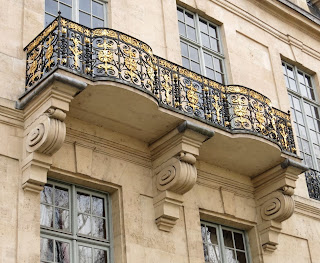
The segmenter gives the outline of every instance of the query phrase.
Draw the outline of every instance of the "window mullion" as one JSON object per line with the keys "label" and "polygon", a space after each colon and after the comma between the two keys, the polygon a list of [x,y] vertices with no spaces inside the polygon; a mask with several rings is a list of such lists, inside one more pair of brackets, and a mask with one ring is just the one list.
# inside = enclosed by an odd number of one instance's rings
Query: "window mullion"
{"label": "window mullion", "polygon": [[203,48],[200,29],[199,18],[198,14],[196,12],[195,15],[195,20],[196,34],[196,38],[199,45],[199,54],[200,70],[201,74],[205,76],[206,74],[204,62],[204,57]]}
{"label": "window mullion", "polygon": [[77,194],[76,189],[74,185],[71,186],[72,196],[72,208],[71,206],[72,214],[72,237],[73,235],[72,244],[72,252],[73,250],[72,256],[74,260],[74,262],[79,262],[78,257],[77,239],[77,224],[78,226],[77,217]]}
{"label": "window mullion", "polygon": [[217,232],[218,242],[220,249],[222,263],[228,262],[226,260],[225,249],[223,235],[222,229],[221,225],[217,225]]}

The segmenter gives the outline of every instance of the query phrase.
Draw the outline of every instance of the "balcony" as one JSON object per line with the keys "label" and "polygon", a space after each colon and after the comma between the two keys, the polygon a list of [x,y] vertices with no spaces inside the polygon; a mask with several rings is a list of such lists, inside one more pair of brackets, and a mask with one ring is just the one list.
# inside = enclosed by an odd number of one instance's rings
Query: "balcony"
{"label": "balcony", "polygon": [[[89,84],[90,92],[82,91],[75,99],[70,114],[86,121],[91,121],[138,138],[150,143],[184,120],[191,119],[216,131],[215,142],[208,142],[200,154],[200,159],[225,167],[232,159],[230,169],[252,176],[279,163],[284,160],[283,155],[296,157],[296,149],[289,114],[272,107],[270,99],[255,91],[239,85],[223,85],[180,66],[154,55],[150,46],[145,43],[118,31],[104,28],[90,29],[59,16],[25,48],[27,56],[25,93],[18,99],[17,108],[22,109],[33,99],[39,86],[55,72],[59,72],[73,78],[79,78]],[[253,160],[262,166],[248,169]],[[103,105],[97,105],[96,101],[104,97]],[[108,115],[109,120],[103,125],[102,119]],[[98,110],[100,118],[96,117]]]}

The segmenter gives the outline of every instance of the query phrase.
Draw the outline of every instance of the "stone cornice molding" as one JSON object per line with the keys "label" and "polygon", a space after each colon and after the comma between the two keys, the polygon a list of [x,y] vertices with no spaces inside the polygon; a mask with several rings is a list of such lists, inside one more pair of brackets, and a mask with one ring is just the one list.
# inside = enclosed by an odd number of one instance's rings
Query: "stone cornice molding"
{"label": "stone cornice molding", "polygon": [[255,188],[255,197],[257,205],[258,215],[258,228],[262,245],[265,252],[272,252],[277,249],[278,241],[278,236],[282,229],[281,223],[291,217],[294,211],[295,203],[293,198],[294,190],[296,186],[295,182],[300,174],[308,169],[306,166],[291,160],[287,159],[284,162],[273,168],[252,179],[253,184]]}
{"label": "stone cornice molding", "polygon": [[79,88],[73,80],[68,82],[69,78],[65,78],[54,73],[52,80],[44,83],[48,86],[43,86],[36,98],[34,98],[25,105],[24,114],[25,118],[24,123],[24,140],[23,159],[21,164],[22,176],[22,186],[24,190],[35,192],[40,192],[47,179],[47,173],[52,163],[52,155],[60,149],[64,142],[66,135],[66,126],[64,122],[66,114],[69,110],[69,105],[74,96],[79,92]]}
{"label": "stone cornice molding", "polygon": [[183,203],[183,195],[192,189],[197,180],[197,170],[195,166],[196,158],[199,154],[199,149],[202,143],[213,136],[213,131],[201,127],[186,121],[151,145],[150,148],[153,162],[154,178],[154,198],[155,218],[157,226],[161,230],[169,232],[173,227],[179,218],[180,208]]}

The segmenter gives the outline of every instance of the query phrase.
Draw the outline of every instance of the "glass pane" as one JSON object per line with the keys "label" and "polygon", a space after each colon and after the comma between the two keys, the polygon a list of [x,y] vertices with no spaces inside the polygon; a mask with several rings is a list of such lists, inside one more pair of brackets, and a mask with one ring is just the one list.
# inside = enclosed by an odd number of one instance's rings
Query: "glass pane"
{"label": "glass pane", "polygon": [[65,230],[69,230],[69,211],[64,209],[56,208],[55,209],[55,228]]}
{"label": "glass pane", "polygon": [[42,260],[49,261],[53,261],[53,241],[52,239],[42,238],[40,240],[40,259]]}
{"label": "glass pane", "polygon": [[237,263],[246,263],[247,261],[246,262],[246,257],[244,252],[237,251]]}
{"label": "glass pane", "polygon": [[206,68],[206,76],[211,79],[214,80],[215,80],[215,78],[214,71],[208,68]]}
{"label": "glass pane", "polygon": [[185,22],[184,21],[184,19],[183,10],[179,8],[177,8],[178,20]]}
{"label": "glass pane", "polygon": [[243,235],[240,233],[238,233],[234,232],[234,236],[235,244],[236,248],[239,249],[244,250],[244,248]]}
{"label": "glass pane", "polygon": [[213,64],[211,55],[210,55],[206,53],[204,53],[205,66],[213,69]]}
{"label": "glass pane", "polygon": [[313,143],[318,143],[318,140],[317,135],[315,131],[310,130],[310,134],[311,140]]}
{"label": "glass pane", "polygon": [[49,227],[53,227],[53,207],[44,205],[41,204],[40,209],[40,224],[43,226]]}
{"label": "glass pane", "polygon": [[55,258],[55,262],[64,263],[69,263],[71,262],[70,255],[70,248],[69,243],[64,242],[56,241],[56,249]]}
{"label": "glass pane", "polygon": [[180,44],[181,48],[181,52],[182,56],[189,57],[188,52],[188,45],[182,42]]}
{"label": "glass pane", "polygon": [[53,189],[52,185],[45,185],[42,191],[41,192],[40,199],[41,197],[41,203],[53,204],[52,203],[52,197]]}
{"label": "glass pane", "polygon": [[[67,4],[71,6],[72,6],[72,0],[61,0],[59,1]],[[79,2],[84,1],[82,0]]]}
{"label": "glass pane", "polygon": [[320,147],[317,145],[313,144],[314,148],[314,151],[317,158],[320,158]]}
{"label": "glass pane", "polygon": [[218,41],[215,39],[211,37],[210,36],[211,49],[212,49],[217,52],[219,52]]}
{"label": "glass pane", "polygon": [[191,46],[189,46],[190,58],[190,59],[194,61],[199,62],[199,58],[198,51],[197,49]]}
{"label": "glass pane", "polygon": [[201,19],[200,20],[200,28],[201,32],[203,32],[207,34],[208,34],[208,31],[207,22]]}
{"label": "glass pane", "polygon": [[306,130],[304,126],[300,125],[299,126],[299,135],[303,138],[307,139]]}
{"label": "glass pane", "polygon": [[61,12],[61,15],[66,18],[71,20],[72,18],[72,8],[63,4],[60,3],[59,8]]}
{"label": "glass pane", "polygon": [[207,47],[210,48],[209,36],[203,33],[201,33],[202,44]]}
{"label": "glass pane", "polygon": [[91,0],[80,0],[79,2],[79,6],[80,10],[82,10],[88,13],[91,13],[91,8],[90,3],[91,5]]}
{"label": "glass pane", "polygon": [[301,111],[300,103],[298,99],[294,97],[293,96],[294,108],[296,109],[300,111]]}
{"label": "glass pane", "polygon": [[290,78],[289,79],[289,83],[290,89],[295,90],[293,91],[297,91],[296,83],[294,79]]}
{"label": "glass pane", "polygon": [[80,11],[79,12],[79,23],[87,27],[91,27],[91,19],[90,15],[84,13]]}
{"label": "glass pane", "polygon": [[302,113],[298,111],[296,111],[296,114],[297,122],[303,125],[304,123]]}
{"label": "glass pane", "polygon": [[105,216],[104,205],[104,199],[102,198],[97,197],[93,196],[92,199],[92,214],[95,215],[103,217]]}
{"label": "glass pane", "polygon": [[222,72],[221,61],[220,59],[214,58],[213,57],[214,63],[214,69],[217,71]]}
{"label": "glass pane", "polygon": [[309,76],[305,76],[305,84],[309,86],[310,87],[312,87],[311,78]]}
{"label": "glass pane", "polygon": [[298,79],[301,84],[306,84],[304,82],[304,78],[303,73],[299,72],[298,73]]}
{"label": "glass pane", "polygon": [[100,19],[94,17],[92,18],[93,26],[91,27],[95,28],[100,27],[104,27],[104,21]]}
{"label": "glass pane", "polygon": [[92,11],[93,15],[97,16],[98,17],[103,19],[104,18],[104,14],[103,5],[94,1],[92,3]]}
{"label": "glass pane", "polygon": [[179,31],[180,35],[186,36],[186,32],[185,25],[181,22],[179,21],[178,25],[179,27]]}
{"label": "glass pane", "polygon": [[57,187],[55,187],[55,205],[61,207],[68,208],[69,206],[69,195],[68,190],[63,188]]}
{"label": "glass pane", "polygon": [[308,117],[307,115],[307,118],[308,128],[311,129],[315,130],[315,127],[314,122],[312,117]]}
{"label": "glass pane", "polygon": [[210,24],[209,25],[209,35],[215,38],[217,38],[216,27]]}
{"label": "glass pane", "polygon": [[286,68],[284,63],[282,63],[282,66],[283,72],[286,76],[287,72],[286,74]]}
{"label": "glass pane", "polygon": [[232,232],[227,230],[223,230],[223,234],[224,242],[225,246],[228,247],[232,248],[234,247],[233,244],[232,236]]}
{"label": "glass pane", "polygon": [[309,153],[310,155],[310,149],[308,141],[304,140],[302,140],[302,144],[303,150],[305,153]]}
{"label": "glass pane", "polygon": [[294,78],[293,69],[292,67],[288,66],[287,67],[287,73],[289,77]]}
{"label": "glass pane", "polygon": [[206,235],[207,227],[203,225],[201,225],[201,232],[203,244],[205,242],[207,242],[206,237]]}
{"label": "glass pane", "polygon": [[314,92],[312,88],[308,88],[307,90],[308,94],[308,98],[312,98],[310,99],[315,100],[315,97]]}
{"label": "glass pane", "polygon": [[313,168],[313,163],[312,159],[310,155],[304,155],[304,159],[305,163],[309,168]]}
{"label": "glass pane", "polygon": [[77,193],[77,197],[78,211],[81,212],[86,213],[90,213],[90,196],[87,194],[81,193]]}
{"label": "glass pane", "polygon": [[214,263],[220,263],[220,255],[218,246],[214,246],[210,245],[208,247],[208,258],[207,262]]}
{"label": "glass pane", "polygon": [[305,111],[306,115],[311,116],[312,116],[311,107],[309,104],[305,103],[303,103],[303,104]]}
{"label": "glass pane", "polygon": [[105,238],[106,238],[105,231],[105,220],[100,218],[92,217],[92,234],[94,237]]}
{"label": "glass pane", "polygon": [[217,82],[224,83],[223,79],[223,75],[219,73],[215,72],[215,79]]}
{"label": "glass pane", "polygon": [[319,113],[317,108],[313,106],[312,107],[314,115],[313,116],[318,119],[319,119]]}
{"label": "glass pane", "polygon": [[92,249],[89,247],[79,246],[79,263],[91,263],[92,261]]}
{"label": "glass pane", "polygon": [[207,242],[211,244],[215,244],[218,245],[217,237],[216,228],[214,227],[208,227],[207,232]]}
{"label": "glass pane", "polygon": [[285,77],[286,88],[290,88],[288,79],[289,78]]}
{"label": "glass pane", "polygon": [[94,263],[105,263],[109,262],[107,260],[107,252],[103,250],[99,249],[94,249]]}
{"label": "glass pane", "polygon": [[196,73],[200,74],[200,64],[196,63],[192,61],[191,62],[191,70],[196,72]]}
{"label": "glass pane", "polygon": [[189,60],[183,57],[182,59],[182,63],[183,67],[184,67],[188,69],[190,69],[190,67]]}
{"label": "glass pane", "polygon": [[46,14],[45,15],[45,26],[48,26],[55,18],[56,17]]}
{"label": "glass pane", "polygon": [[192,14],[186,12],[185,15],[186,21],[185,21],[187,24],[192,26],[193,28],[194,26],[194,19]]}
{"label": "glass pane", "polygon": [[308,97],[306,86],[302,85],[300,85],[300,89],[302,97],[303,96]]}
{"label": "glass pane", "polygon": [[87,215],[81,214],[79,214],[78,217],[78,233],[84,234],[87,235],[91,235],[91,217]]}
{"label": "glass pane", "polygon": [[58,2],[57,2],[53,0],[45,0],[45,11],[50,13],[54,15],[57,15],[58,13]]}
{"label": "glass pane", "polygon": [[187,26],[187,37],[194,41],[196,41],[196,36],[195,29],[189,26]]}
{"label": "glass pane", "polygon": [[234,250],[229,249],[225,249],[226,262],[229,263],[237,263],[235,256],[235,254]]}

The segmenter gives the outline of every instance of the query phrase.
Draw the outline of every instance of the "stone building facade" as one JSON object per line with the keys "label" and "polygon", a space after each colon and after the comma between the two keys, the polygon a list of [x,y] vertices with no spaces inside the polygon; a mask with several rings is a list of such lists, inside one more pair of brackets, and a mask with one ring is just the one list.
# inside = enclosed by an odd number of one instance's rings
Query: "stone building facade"
{"label": "stone building facade", "polygon": [[320,70],[320,2],[316,0],[147,0],[45,0],[1,0],[0,91],[0,262],[12,263],[59,262],[123,262],[167,263],[234,262],[245,263],[320,262],[320,154],[319,79]]}

